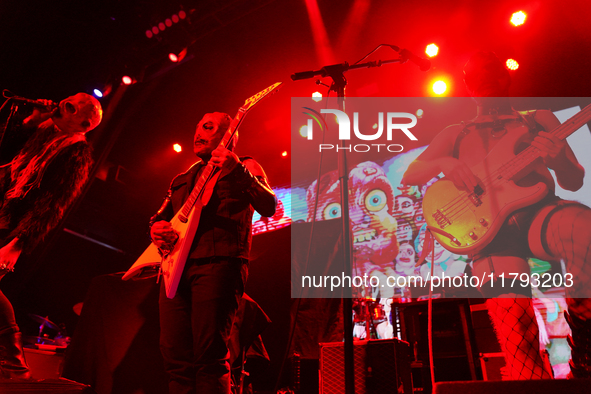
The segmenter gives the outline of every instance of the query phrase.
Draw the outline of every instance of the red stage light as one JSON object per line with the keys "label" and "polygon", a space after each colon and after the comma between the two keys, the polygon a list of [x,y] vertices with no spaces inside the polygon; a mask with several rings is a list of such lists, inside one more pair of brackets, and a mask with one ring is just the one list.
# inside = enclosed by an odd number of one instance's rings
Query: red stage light
{"label": "red stage light", "polygon": [[164,31],[166,28],[165,24],[162,22],[161,21],[158,25],[158,27],[160,31]]}
{"label": "red stage light", "polygon": [[172,23],[171,19],[167,18],[165,21],[165,25],[168,27],[171,27],[173,23]]}
{"label": "red stage light", "polygon": [[186,17],[186,12],[184,10],[180,10],[182,11],[179,11],[178,15],[180,19],[185,19]]}
{"label": "red stage light", "polygon": [[438,47],[436,44],[432,43],[432,44],[427,45],[425,52],[429,57],[433,57],[437,55],[438,53]]}
{"label": "red stage light", "polygon": [[281,153],[282,157],[286,157],[288,153],[286,152],[288,151],[284,151],[283,153],[282,151],[282,155]]}
{"label": "red stage light", "polygon": [[122,79],[123,84],[128,85],[132,84],[133,82],[132,78],[126,75],[127,76],[123,76]]}
{"label": "red stage light", "polygon": [[173,53],[169,53],[169,59],[173,62],[178,62],[178,57],[177,55]]}
{"label": "red stage light", "polygon": [[179,153],[183,150],[182,149],[181,145],[177,143],[173,145],[173,148],[175,152]]}
{"label": "red stage light", "polygon": [[145,34],[147,38],[152,38],[153,36],[153,34],[151,30],[146,30]]}
{"label": "red stage light", "polygon": [[446,83],[442,80],[437,80],[437,81],[433,83],[432,88],[434,93],[438,95],[441,95],[446,92],[447,88],[447,87]]}
{"label": "red stage light", "polygon": [[512,59],[508,59],[506,62],[506,65],[508,69],[513,71],[518,69],[519,68],[519,64],[516,60]]}
{"label": "red stage light", "polygon": [[154,26],[153,28],[152,26],[152,31],[154,35],[158,34],[159,32],[159,31],[158,27]]}
{"label": "red stage light", "polygon": [[527,15],[523,11],[520,11],[513,13],[510,20],[511,22],[514,26],[518,26],[523,25],[526,19]]}

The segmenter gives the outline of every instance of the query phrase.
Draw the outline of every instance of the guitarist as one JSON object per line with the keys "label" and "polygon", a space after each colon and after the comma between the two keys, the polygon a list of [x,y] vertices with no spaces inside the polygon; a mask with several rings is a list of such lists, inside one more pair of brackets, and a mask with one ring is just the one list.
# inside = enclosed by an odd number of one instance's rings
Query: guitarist
{"label": "guitarist", "polygon": [[[63,100],[57,106],[47,100],[39,100],[32,114],[19,104],[12,104],[31,116],[19,116],[18,109],[6,124],[0,158],[0,197],[0,278],[13,269],[20,255],[31,252],[47,233],[58,224],[65,211],[78,195],[86,181],[92,164],[91,149],[85,138],[86,133],[98,126],[102,117],[102,108],[97,99],[84,93],[80,93]],[[0,290],[0,377],[15,379],[28,379],[31,375],[23,354],[21,334],[15,320],[13,308],[6,296]]]}
{"label": "guitarist", "polygon": [[[514,212],[506,221],[492,242],[474,256],[474,274],[481,278],[483,273],[510,277],[508,273],[530,273],[527,257],[536,257],[546,260],[565,261],[567,270],[575,279],[574,286],[567,289],[569,312],[566,317],[573,331],[571,373],[576,377],[591,377],[591,336],[584,333],[591,333],[591,302],[584,293],[591,277],[591,265],[585,263],[591,259],[588,246],[591,242],[591,210],[582,204],[561,200],[554,195],[555,184],[548,168],[553,169],[561,187],[575,192],[583,185],[584,170],[565,141],[561,141],[548,132],[560,124],[551,111],[542,110],[519,113],[512,109],[507,97],[511,78],[500,60],[492,52],[478,52],[470,59],[464,69],[466,88],[477,104],[477,117],[469,122],[448,127],[435,137],[430,145],[409,167],[404,175],[403,184],[422,185],[441,172],[460,189],[474,191],[479,181],[469,168],[479,163],[505,134],[518,127],[527,126],[531,132],[530,144],[541,151],[542,158],[534,170],[519,181],[517,185],[528,186],[542,181],[548,186],[549,194],[538,203]],[[549,378],[549,372],[544,369],[539,352],[538,328],[531,300],[531,287],[524,288],[517,284],[511,289],[505,280],[505,288],[501,288],[500,283],[482,285],[481,292],[489,298],[488,309],[506,357],[512,379],[528,379]]]}
{"label": "guitarist", "polygon": [[194,151],[199,159],[189,170],[173,179],[167,196],[161,208],[151,220],[150,234],[155,245],[162,249],[171,249],[178,236],[169,221],[185,202],[206,163],[210,162],[223,171],[208,204],[204,207],[194,240],[175,296],[172,300],[166,296],[164,282],[161,287],[160,300],[161,350],[169,380],[169,393],[230,393],[230,371],[227,341],[229,337],[232,320],[243,292],[248,273],[248,262],[251,242],[252,218],[255,209],[263,216],[272,217],[276,208],[276,198],[268,183],[262,167],[250,157],[239,158],[233,151],[237,138],[236,134],[231,150],[219,145],[232,120],[229,115],[217,112],[205,115],[198,124],[194,137]]}

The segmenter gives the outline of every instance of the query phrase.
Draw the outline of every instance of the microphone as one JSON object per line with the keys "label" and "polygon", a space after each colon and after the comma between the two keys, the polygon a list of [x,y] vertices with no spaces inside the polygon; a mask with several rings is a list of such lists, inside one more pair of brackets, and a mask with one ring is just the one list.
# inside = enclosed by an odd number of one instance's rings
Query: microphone
{"label": "microphone", "polygon": [[10,91],[6,90],[3,91],[3,96],[8,99],[11,100],[28,104],[39,108],[52,110],[50,109],[55,109],[59,104],[52,102],[48,106],[44,103],[37,100],[30,99],[18,96],[13,95]]}
{"label": "microphone", "polygon": [[400,54],[401,58],[405,61],[409,60],[414,63],[419,67],[421,71],[426,71],[430,69],[431,63],[429,60],[422,58],[419,57],[408,50],[403,48],[400,52]]}

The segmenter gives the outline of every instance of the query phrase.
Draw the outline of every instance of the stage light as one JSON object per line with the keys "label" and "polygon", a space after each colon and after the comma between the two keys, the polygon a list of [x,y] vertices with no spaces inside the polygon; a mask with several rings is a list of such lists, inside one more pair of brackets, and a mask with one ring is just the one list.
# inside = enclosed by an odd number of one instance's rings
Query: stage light
{"label": "stage light", "polygon": [[317,102],[321,101],[323,96],[322,95],[320,92],[316,91],[317,92],[312,93],[312,99],[316,102]]}
{"label": "stage light", "polygon": [[434,93],[440,95],[441,95],[446,92],[447,88],[447,86],[445,82],[441,80],[437,80],[439,81],[434,82],[432,88]]}
{"label": "stage light", "polygon": [[158,34],[159,32],[159,31],[158,27],[154,26],[153,28],[152,26],[152,31],[154,35]]}
{"label": "stage light", "polygon": [[418,109],[416,112],[416,116],[419,118],[422,118],[424,111],[422,109]]}
{"label": "stage light", "polygon": [[102,91],[96,88],[93,91],[94,95],[99,98],[102,98],[103,96],[103,95]]}
{"label": "stage light", "polygon": [[168,18],[165,20],[165,24],[167,27],[171,27],[173,23],[172,22],[170,18]]}
{"label": "stage light", "polygon": [[307,125],[300,126],[299,133],[302,137],[307,138],[307,134],[308,128],[307,130]]}
{"label": "stage light", "polygon": [[509,70],[514,71],[518,69],[519,68],[519,64],[516,60],[512,59],[508,59],[506,62],[506,65]]}
{"label": "stage light", "polygon": [[184,59],[187,54],[188,48],[185,48],[178,52],[178,54],[174,52],[170,52],[168,56],[169,56],[169,59],[173,62],[180,62]]}
{"label": "stage light", "polygon": [[164,31],[166,28],[165,24],[162,22],[161,21],[158,25],[158,27],[160,31]]}
{"label": "stage light", "polygon": [[186,17],[186,12],[184,10],[180,10],[182,11],[179,11],[178,15],[180,19],[185,19]]}
{"label": "stage light", "polygon": [[174,151],[178,153],[180,153],[182,150],[182,148],[180,144],[176,143],[173,146]]}
{"label": "stage light", "polygon": [[428,45],[427,46],[425,52],[429,57],[433,57],[437,55],[438,53],[438,46],[433,43]]}
{"label": "stage light", "polygon": [[171,18],[173,23],[177,23],[179,22],[179,18],[177,14],[173,14]]}
{"label": "stage light", "polygon": [[129,76],[128,77],[127,75],[122,77],[122,83],[126,85],[129,85],[133,83],[133,79]]}
{"label": "stage light", "polygon": [[513,13],[511,19],[510,18],[511,23],[515,26],[518,26],[523,25],[527,16],[523,11],[520,11]]}
{"label": "stage light", "polygon": [[153,34],[151,30],[146,30],[145,34],[147,38],[152,38],[153,36]]}
{"label": "stage light", "polygon": [[282,157],[286,157],[288,153],[286,152],[288,151],[284,151],[283,153],[282,151],[282,155],[281,153]]}

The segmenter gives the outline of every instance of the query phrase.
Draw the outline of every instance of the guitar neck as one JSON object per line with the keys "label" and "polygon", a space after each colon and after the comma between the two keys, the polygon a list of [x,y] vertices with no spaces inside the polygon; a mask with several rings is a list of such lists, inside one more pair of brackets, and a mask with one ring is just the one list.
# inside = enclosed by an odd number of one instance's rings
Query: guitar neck
{"label": "guitar neck", "polygon": [[[200,198],[206,184],[216,172],[217,168],[210,164],[207,163],[201,175],[195,185],[189,197],[183,206],[181,212],[184,217],[187,217],[198,198]],[[235,117],[232,121],[221,142],[227,149],[230,146],[238,128],[242,121],[245,111],[241,108]]]}
{"label": "guitar neck", "polygon": [[[221,142],[226,148],[230,147],[233,139],[244,117],[253,106],[257,104],[260,100],[277,91],[282,82],[278,82],[261,91],[247,99],[242,107],[241,106],[224,135]],[[202,195],[206,185],[216,173],[218,169],[214,166],[206,163],[206,165],[202,173],[192,191],[189,197],[183,206],[181,210],[180,220],[184,222],[186,221],[195,203]]]}
{"label": "guitar neck", "polygon": [[[541,156],[541,153],[539,149],[532,146],[529,146],[501,168],[501,173],[504,178],[510,179],[510,178],[524,169]],[[591,104],[588,105],[572,117],[550,132],[553,135],[562,140],[564,140],[576,131],[591,119]]]}

